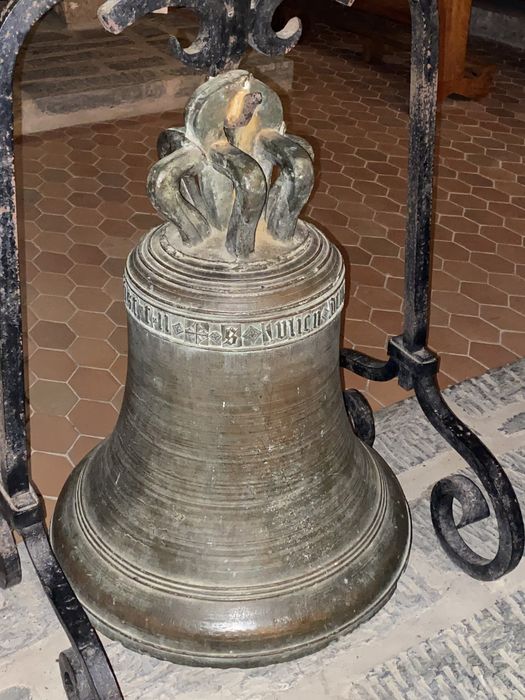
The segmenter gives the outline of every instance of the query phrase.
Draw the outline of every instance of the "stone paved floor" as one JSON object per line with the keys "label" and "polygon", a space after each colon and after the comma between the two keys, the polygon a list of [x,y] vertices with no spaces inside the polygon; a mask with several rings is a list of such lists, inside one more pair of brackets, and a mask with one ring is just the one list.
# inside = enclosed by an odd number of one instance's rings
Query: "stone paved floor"
{"label": "stone paved floor", "polygon": [[[112,35],[100,27],[81,32],[69,30],[56,13],[50,12],[33,29],[20,54],[17,70],[17,95],[21,107],[16,112],[21,133],[39,132],[79,124],[90,124],[102,121],[184,108],[187,98],[205,78],[204,74],[195,72],[174,59],[169,47],[169,36],[175,36],[186,47],[197,34],[197,19],[195,14],[185,9],[166,15],[147,15],[119,35]],[[281,89],[289,90],[293,68],[291,60],[283,57],[267,57],[250,50],[243,59],[243,65],[259,77],[272,79]]]}
{"label": "stone paved floor", "polygon": [[[251,670],[194,669],[165,663],[127,651],[118,644],[106,641],[106,648],[117,673],[126,700],[438,700],[519,700],[525,696],[525,560],[508,576],[493,583],[475,582],[450,563],[438,544],[430,522],[429,495],[435,481],[453,473],[469,474],[464,464],[427,423],[413,398],[379,411],[376,446],[397,473],[412,508],[414,539],[409,563],[393,597],[376,616],[356,630],[313,655],[292,662]],[[64,698],[56,658],[68,644],[24,556],[24,583],[6,592],[0,592],[0,700],[60,700]],[[448,389],[446,394],[456,411],[480,434],[505,467],[525,508],[525,359]],[[469,543],[480,553],[497,550],[493,522],[469,526]]]}
{"label": "stone paved floor", "polygon": [[[74,127],[22,138],[18,143],[19,193],[26,289],[33,476],[51,514],[55,499],[72,465],[113,428],[121,400],[126,367],[126,332],[121,279],[125,257],[138,238],[158,221],[145,194],[145,177],[155,158],[156,137],[163,128],[182,124],[180,111],[120,121]],[[406,189],[408,72],[406,51],[386,57],[384,65],[372,66],[360,58],[360,42],[351,34],[322,27],[293,51],[295,80],[285,107],[290,131],[309,138],[315,148],[318,172],[315,194],[304,212],[340,245],[351,265],[344,331],[346,342],[382,357],[388,336],[400,332],[402,319],[403,235]],[[525,215],[525,80],[523,52],[477,44],[477,51],[498,63],[494,89],[482,102],[448,101],[442,107],[436,195],[435,250],[430,345],[442,355],[440,382],[443,387],[525,355],[525,249],[523,242]],[[376,410],[406,396],[395,383],[371,384],[349,375],[344,381],[363,390]]]}

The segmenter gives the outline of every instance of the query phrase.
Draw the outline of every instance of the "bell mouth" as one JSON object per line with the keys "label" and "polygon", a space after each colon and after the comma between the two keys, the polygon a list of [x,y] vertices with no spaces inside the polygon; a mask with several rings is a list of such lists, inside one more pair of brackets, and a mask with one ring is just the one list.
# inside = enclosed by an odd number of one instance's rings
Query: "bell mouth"
{"label": "bell mouth", "polygon": [[[393,596],[397,588],[397,578],[385,592],[382,596],[372,602],[357,615],[338,627],[315,638],[303,642],[277,648],[264,648],[243,652],[231,646],[221,652],[195,650],[187,651],[180,649],[174,652],[172,644],[160,645],[158,641],[137,640],[136,636],[126,633],[126,629],[108,624],[107,619],[98,616],[84,605],[90,619],[99,632],[133,651],[167,661],[187,666],[206,668],[257,668],[292,661],[318,652],[342,636],[350,633],[373,617]],[[408,562],[408,553],[396,578],[403,574]],[[209,646],[214,646],[212,641]]]}
{"label": "bell mouth", "polygon": [[357,442],[357,448],[371,469],[377,472],[381,486],[372,526],[339,557],[336,564],[316,571],[301,580],[290,578],[278,586],[233,587],[229,593],[218,588],[180,585],[176,582],[154,582],[142,571],[121,566],[111,554],[109,546],[101,547],[102,538],[86,530],[86,516],[79,505],[82,479],[94,449],[72,474],[58,503],[52,527],[53,547],[83,606],[99,631],[129,648],[161,659],[193,666],[236,667],[257,667],[287,661],[319,650],[338,637],[351,631],[374,615],[391,597],[407,564],[411,541],[411,523],[409,509],[398,481],[381,457],[366,445]]}

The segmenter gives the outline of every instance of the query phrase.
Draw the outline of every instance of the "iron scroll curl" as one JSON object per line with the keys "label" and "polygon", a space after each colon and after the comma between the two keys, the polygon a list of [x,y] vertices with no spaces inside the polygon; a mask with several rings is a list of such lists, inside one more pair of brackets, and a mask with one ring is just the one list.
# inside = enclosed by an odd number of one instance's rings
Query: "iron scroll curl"
{"label": "iron scroll curl", "polygon": [[[449,557],[461,568],[475,578],[487,581],[494,580],[513,570],[522,559],[524,544],[524,527],[521,512],[515,492],[505,472],[495,457],[481,441],[452,411],[443,399],[433,377],[417,377],[414,383],[415,394],[428,420],[457,452],[464,458],[480,480],[492,505],[498,528],[499,538],[497,551],[492,559],[479,555],[465,542],[460,533],[461,528],[489,517],[490,511],[486,497],[474,481],[464,475],[454,475],[437,482],[432,491],[430,504],[432,521],[438,538]],[[456,522],[453,511],[454,500],[461,504],[461,519]]]}
{"label": "iron scroll curl", "polygon": [[[402,336],[391,338],[388,347],[389,360],[383,361],[351,349],[342,349],[340,366],[372,381],[387,381],[397,377],[400,386],[407,390],[414,389],[418,401],[426,417],[436,430],[467,463],[478,477],[487,495],[467,476],[455,475],[439,481],[432,490],[430,507],[432,520],[438,539],[448,556],[472,577],[482,580],[495,580],[512,571],[522,559],[524,548],[524,527],[522,514],[514,489],[499,462],[483,443],[452,411],[442,396],[436,381],[439,359],[428,347],[431,264],[433,173],[436,121],[437,73],[439,45],[438,11],[437,0],[410,0],[412,25],[410,115],[407,209],[405,249],[404,327]],[[498,551],[492,559],[481,556],[471,549],[459,533],[461,528],[490,516],[489,499],[498,525],[499,538]],[[453,501],[460,504],[463,512],[458,522],[454,520]]]}
{"label": "iron scroll curl", "polygon": [[[436,382],[437,360],[433,372],[405,358],[405,362],[392,355],[386,362],[350,349],[342,349],[340,360],[340,366],[372,381],[388,381],[396,377],[403,388],[414,389],[416,397],[425,415],[433,427],[465,461],[479,479],[486,493],[471,478],[464,475],[452,475],[437,482],[431,491],[430,506],[432,522],[439,542],[451,560],[473,578],[486,581],[493,581],[511,572],[521,561],[524,549],[524,523],[518,499],[510,481],[500,463],[474,432],[456,416],[444,399]],[[459,531],[464,527],[492,516],[489,501],[498,526],[498,548],[492,559],[476,553],[466,542]],[[370,445],[375,432],[372,409],[362,394],[354,390],[344,392],[345,405],[357,435]],[[461,517],[456,520],[453,507],[455,500],[461,507]]]}
{"label": "iron scroll curl", "polygon": [[[467,477],[451,477],[435,485],[431,500],[433,522],[443,547],[456,563],[477,579],[492,580],[514,569],[523,554],[523,521],[515,493],[501,466],[476,436],[450,411],[435,384],[435,376],[420,358],[427,348],[432,197],[432,167],[435,129],[437,48],[437,0],[410,0],[412,19],[411,116],[407,241],[406,310],[402,347],[391,349],[387,363],[350,351],[342,351],[342,365],[372,380],[386,380],[397,376],[402,387],[415,389],[417,397],[430,422],[472,467],[485,487],[497,518],[500,535],[498,554],[492,561],[483,559],[467,547],[458,530],[464,525],[488,516],[490,510],[481,491]],[[101,644],[54,558],[43,526],[40,508],[29,487],[15,189],[15,172],[13,146],[13,70],[26,35],[44,14],[58,4],[58,0],[10,0],[0,14],[0,298],[1,416],[4,432],[0,529],[15,528],[21,532],[43,584],[73,645],[61,662],[68,697],[83,700],[123,698]],[[161,7],[189,7],[200,13],[201,31],[191,46],[183,49],[174,37],[169,41],[174,55],[187,65],[213,73],[235,67],[248,47],[273,55],[289,51],[298,41],[302,25],[296,17],[277,33],[271,28],[271,19],[281,0],[199,0],[109,0],[100,9],[100,19],[107,30],[117,34],[143,16]],[[8,537],[0,543],[0,557],[5,568],[4,585],[14,585],[19,579],[19,561]],[[369,413],[359,400],[363,429],[368,431],[368,440],[374,440]],[[452,511],[453,499],[463,505],[463,518],[456,525]]]}
{"label": "iron scroll curl", "polygon": [[283,0],[109,0],[100,7],[98,14],[102,25],[111,33],[118,34],[141,17],[153,11],[167,6],[175,8],[182,7],[193,10],[199,15],[200,27],[196,37],[190,46],[183,48],[175,37],[171,37],[169,41],[171,51],[183,63],[197,70],[205,70],[211,75],[236,68],[247,49],[251,47],[266,55],[280,55],[288,52],[297,44],[302,32],[301,22],[297,17],[291,18],[281,30],[274,31],[271,24],[274,13]]}

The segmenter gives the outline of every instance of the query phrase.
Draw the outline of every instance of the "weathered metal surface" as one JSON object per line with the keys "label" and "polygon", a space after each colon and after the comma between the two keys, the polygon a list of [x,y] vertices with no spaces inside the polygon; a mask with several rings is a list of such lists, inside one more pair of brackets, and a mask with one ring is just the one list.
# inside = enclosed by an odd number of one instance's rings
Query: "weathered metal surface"
{"label": "weathered metal surface", "polygon": [[[43,522],[43,511],[29,484],[25,405],[19,269],[17,242],[15,183],[13,148],[13,107],[12,86],[14,66],[21,47],[32,26],[50,9],[57,4],[57,0],[10,0],[0,12],[0,300],[2,311],[0,318],[0,438],[2,449],[0,464],[0,505],[1,509],[0,586],[16,585],[21,575],[17,552],[12,541],[11,529],[16,529],[27,542],[34,542],[35,528]],[[39,537],[40,556],[33,557],[33,561],[59,616],[72,642],[72,648],[61,657],[60,663],[66,691],[69,698],[120,698],[117,685],[99,641],[72,592],[61,584],[63,576],[45,538]],[[203,51],[199,56],[199,67],[207,67],[213,74],[221,62],[220,51],[224,56],[223,65],[236,60],[234,52],[243,52],[250,41],[260,51],[265,51],[265,40],[268,53],[278,53],[290,49],[300,36],[300,24],[294,19],[280,37],[272,32],[270,24],[272,8],[279,4],[272,1],[252,4],[247,15],[243,1],[232,13],[233,3],[219,3],[209,0],[209,9],[201,30],[201,37],[211,33],[218,39],[210,42],[210,51]],[[142,2],[122,3],[111,8],[108,28],[119,31],[139,17],[159,7],[157,0],[142,0]],[[180,59],[192,65],[196,52],[180,50]],[[52,579],[46,578],[51,566],[56,575]],[[219,41],[217,32],[224,34]],[[257,35],[253,42],[250,33]],[[238,21],[245,16],[245,24]]]}
{"label": "weathered metal surface", "polygon": [[[437,365],[425,345],[428,327],[432,161],[435,114],[435,72],[437,61],[437,9],[435,0],[410,0],[413,19],[410,180],[406,258],[407,269],[405,335],[390,342],[391,357],[386,363],[348,349],[341,353],[341,365],[371,379],[384,381],[397,376],[402,386],[414,387],[429,419],[478,473],[494,506],[500,529],[500,548],[493,563],[476,556],[462,540],[452,519],[451,504],[455,497],[465,508],[461,524],[487,516],[488,508],[480,490],[469,480],[454,478],[435,485],[432,507],[435,526],[447,553],[471,575],[486,579],[499,577],[514,567],[523,552],[523,522],[515,494],[499,464],[473,434],[449,411],[432,379]],[[7,529],[16,527],[25,537],[43,517],[28,483],[26,438],[13,149],[12,76],[18,52],[31,26],[57,2],[53,0],[10,0],[0,14],[0,304],[0,340],[2,401],[2,445],[0,506],[6,523],[1,552],[4,585],[14,584],[20,575],[19,564]],[[300,36],[300,23],[295,19],[277,34],[271,28],[271,15],[280,2],[272,0],[244,3],[203,0],[196,9],[204,17],[197,42],[184,51],[174,40],[173,49],[182,61],[215,73],[223,67],[232,67],[248,45],[266,53],[281,53],[290,49]],[[105,4],[101,17],[110,31],[121,31],[139,17],[165,4],[167,0],[123,0]],[[97,697],[85,694],[100,670],[86,665],[75,641],[71,657],[64,656],[61,663],[69,697]],[[373,417],[361,398],[346,396],[346,408],[353,417],[354,427],[366,442],[373,441]],[[111,688],[117,688],[94,633],[86,627],[84,631],[94,647],[83,652],[86,659],[91,655],[109,674]],[[289,237],[295,214],[281,196],[288,228],[279,228],[279,216],[275,216],[275,229]],[[198,195],[193,176],[184,179],[180,187],[186,201]],[[251,236],[234,237],[234,247],[240,255],[249,255]],[[169,153],[176,149],[175,129],[160,140]],[[51,551],[34,561],[39,573],[45,570]],[[57,613],[66,627],[75,624],[58,605]],[[293,192],[293,178],[280,180],[287,195]],[[195,218],[197,235],[205,237],[209,231]],[[220,226],[218,206],[215,219],[209,211],[212,226]],[[286,158],[278,165],[286,172]],[[49,546],[41,539],[44,550]]]}
{"label": "weathered metal surface", "polygon": [[[185,131],[170,132],[160,140],[163,159],[150,170],[149,190],[152,201],[169,222],[149,233],[129,256],[125,276],[129,337],[128,374],[123,405],[115,431],[76,467],[57,503],[52,530],[53,547],[81,600],[100,629],[131,647],[162,658],[196,665],[257,666],[305,655],[366,620],[389,598],[406,563],[410,542],[410,516],[400,486],[383,460],[355,437],[345,412],[338,366],[340,316],[344,299],[344,269],[341,255],[316,228],[297,219],[314,183],[310,148],[286,133],[280,101],[274,92],[242,70],[212,78],[197,90],[187,106]],[[186,234],[195,230],[198,216],[200,236]]]}
{"label": "weathered metal surface", "polygon": [[[523,556],[524,544],[524,530],[522,514],[514,490],[500,464],[480,440],[455,416],[442,397],[435,378],[438,370],[438,357],[427,348],[429,326],[430,274],[432,267],[431,237],[438,53],[438,23],[437,0],[410,0],[412,30],[409,159],[406,238],[405,247],[404,334],[391,339],[388,348],[389,360],[381,361],[350,349],[341,350],[340,365],[372,380],[386,381],[396,377],[403,388],[415,390],[416,396],[425,414],[434,427],[467,462],[481,481],[492,504],[498,525],[500,538],[498,551],[492,560],[477,555],[460,536],[459,529],[463,524],[488,517],[490,513],[487,498],[473,481],[465,477],[450,478],[436,484],[432,494],[431,513],[436,532],[447,554],[471,576],[484,580],[494,580],[515,568]],[[452,508],[454,499],[462,506],[463,514],[459,525],[455,523]],[[355,419],[360,420],[359,411]]]}
{"label": "weathered metal surface", "polygon": [[410,0],[412,24],[411,79],[410,107],[408,195],[407,200],[406,249],[410,252],[405,261],[404,330],[403,335],[404,343],[409,351],[416,351],[427,344],[429,313],[431,255],[431,237],[433,193],[433,167],[434,159],[438,55],[439,51],[437,0]]}
{"label": "weathered metal surface", "polygon": [[163,7],[182,7],[191,8],[200,16],[201,24],[197,37],[189,47],[183,48],[175,37],[170,38],[170,47],[175,56],[184,63],[198,70],[205,70],[211,75],[237,67],[240,60],[250,46],[258,51],[267,55],[280,55],[289,51],[295,46],[301,35],[301,24],[299,18],[293,18],[279,31],[274,31],[271,26],[273,14],[283,0],[188,0],[107,0],[99,10],[99,17],[104,27],[110,32],[118,33],[147,13]]}

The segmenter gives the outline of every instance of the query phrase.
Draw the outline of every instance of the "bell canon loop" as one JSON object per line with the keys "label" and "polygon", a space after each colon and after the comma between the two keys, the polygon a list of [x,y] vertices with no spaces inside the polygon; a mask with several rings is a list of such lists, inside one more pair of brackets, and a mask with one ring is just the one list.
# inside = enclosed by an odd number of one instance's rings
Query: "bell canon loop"
{"label": "bell canon loop", "polygon": [[125,272],[125,296],[129,334],[128,371],[122,408],[114,432],[87,455],[74,470],[59,497],[52,526],[53,548],[79,599],[100,631],[133,649],[175,662],[216,666],[259,666],[311,653],[370,617],[389,599],[406,564],[410,545],[410,514],[400,485],[381,457],[355,436],[345,410],[339,372],[339,338],[345,274],[342,256],[318,229],[298,218],[314,184],[313,152],[306,141],[286,133],[280,100],[274,92],[244,71],[233,71],[211,79],[197,89],[187,105],[184,128],[166,130],[158,141],[161,159],[151,170],[147,186],[153,203],[166,222],[145,236],[129,256]]}

